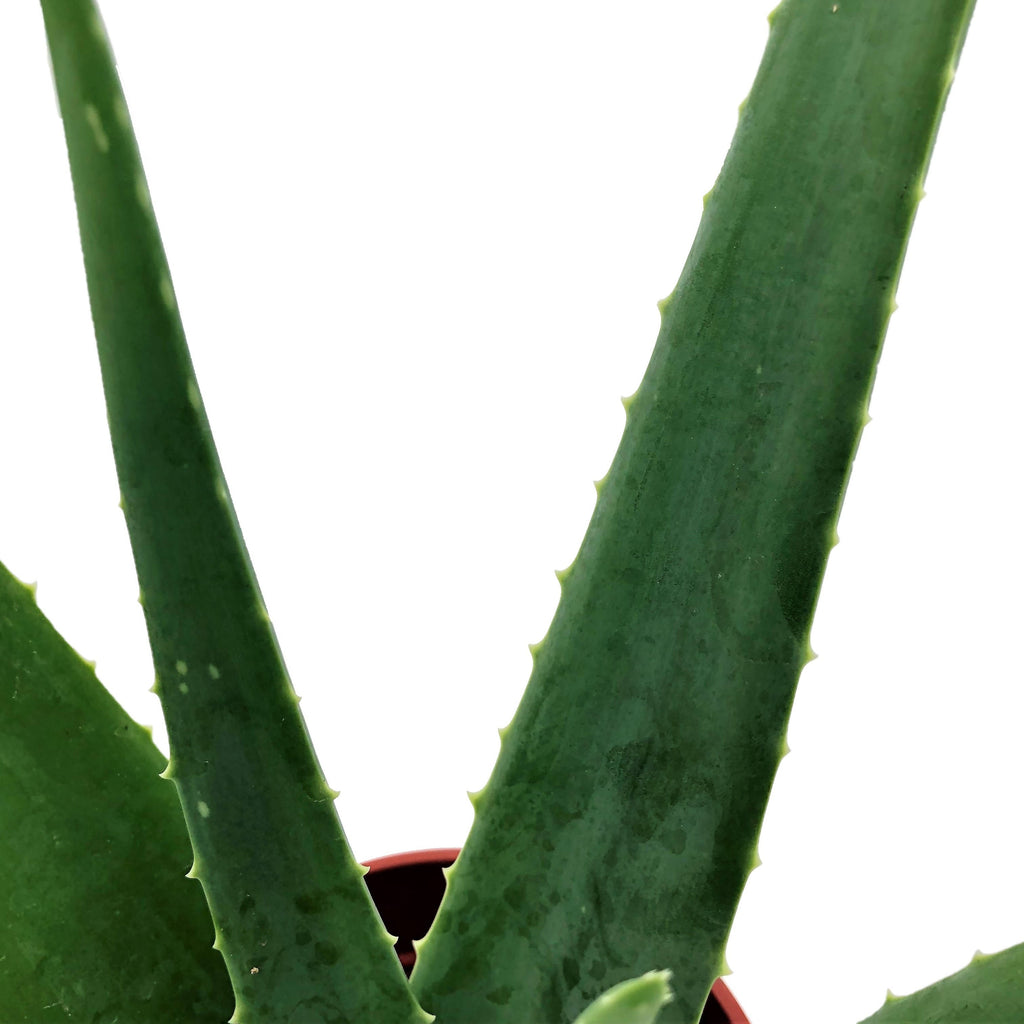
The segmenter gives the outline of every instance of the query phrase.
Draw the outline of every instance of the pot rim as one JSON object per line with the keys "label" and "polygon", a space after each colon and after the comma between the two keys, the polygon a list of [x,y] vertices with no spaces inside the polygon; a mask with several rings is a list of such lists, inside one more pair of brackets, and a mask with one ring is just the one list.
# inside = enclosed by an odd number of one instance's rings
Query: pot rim
{"label": "pot rim", "polygon": [[[368,872],[377,873],[412,865],[440,864],[446,867],[455,861],[461,849],[457,847],[421,849],[369,859],[361,862]],[[713,984],[711,994],[731,1024],[751,1024],[742,1008],[722,978],[717,978]]]}

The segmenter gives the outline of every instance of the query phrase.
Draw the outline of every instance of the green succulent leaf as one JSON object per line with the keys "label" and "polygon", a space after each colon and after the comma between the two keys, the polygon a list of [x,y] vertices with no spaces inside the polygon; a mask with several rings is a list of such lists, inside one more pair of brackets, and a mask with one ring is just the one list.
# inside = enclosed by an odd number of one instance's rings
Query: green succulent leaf
{"label": "green succulent leaf", "polygon": [[173,289],[130,121],[103,24],[92,0],[41,0],[69,156],[115,458],[171,747],[166,777],[174,780],[195,853],[192,875],[202,882],[237,1001],[233,1020],[239,1024],[358,1020],[409,1024],[426,1019],[412,995],[339,825],[330,790],[316,761],[238,528],[187,350]]}
{"label": "green succulent leaf", "polygon": [[166,762],[144,729],[131,720],[99,682],[93,670],[63,640],[35,605],[34,592],[0,567],[0,907],[0,1019],[6,1024],[112,1024],[116,1021],[222,1023],[231,1012],[233,997],[223,962],[212,946],[215,931],[200,890],[186,878],[192,852],[174,790],[157,777]]}
{"label": "green succulent leaf", "polygon": [[652,971],[641,976],[618,984],[599,997],[579,1015],[574,1024],[653,1024],[663,1007],[672,1001],[670,982],[671,971]]}
{"label": "green succulent leaf", "polygon": [[1020,1024],[1024,1019],[1024,943],[992,955],[977,954],[964,969],[934,984],[905,997],[896,997],[890,994],[881,1008],[860,1024]]}
{"label": "green succulent leaf", "polygon": [[477,815],[433,928],[420,948],[412,983],[422,1004],[446,1024],[569,1020],[609,985],[659,966],[671,968],[676,998],[662,1016],[675,1024],[696,1022],[714,979],[724,971],[723,950],[740,894],[756,859],[756,838],[779,761],[798,677],[809,656],[810,622],[867,403],[904,253],[937,127],[973,6],[970,0],[786,0],[773,14],[767,50],[680,279],[662,308],[662,326],[647,374],[628,406],[625,431],[576,561],[561,577],[562,597],[547,636],[534,650],[534,670],[485,790],[473,797]]}

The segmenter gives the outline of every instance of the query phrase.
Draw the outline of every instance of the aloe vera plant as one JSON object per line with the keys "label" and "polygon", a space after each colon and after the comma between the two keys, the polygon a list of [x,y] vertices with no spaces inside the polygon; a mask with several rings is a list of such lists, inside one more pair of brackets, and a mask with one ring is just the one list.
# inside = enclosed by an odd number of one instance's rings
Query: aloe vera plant
{"label": "aloe vera plant", "polygon": [[[440,1019],[569,1019],[625,974],[671,967],[677,1001],[664,1012],[692,1020],[720,966],[721,949],[746,870],[780,747],[841,486],[859,429],[878,343],[946,80],[966,24],[967,5],[909,5],[899,17],[870,4],[848,5],[855,43],[815,53],[811,16],[837,13],[791,2],[776,15],[770,49],[728,164],[710,199],[687,275],[665,305],[654,371],[630,407],[630,423],[588,538],[572,571],[564,576],[565,597],[549,636],[536,651],[537,677],[507,738],[493,782],[476,802],[481,817],[455,873],[451,900],[426,947],[415,984],[424,1007]],[[173,752],[168,776],[176,781],[194,846],[195,871],[210,900],[242,1020],[420,1019],[378,933],[330,811],[330,798],[304,742],[210,444],[111,66],[87,4],[43,4],[60,86],[126,512],[131,528]],[[725,366],[703,365],[699,340],[730,313],[754,304],[742,288],[756,287],[757,239],[777,239],[793,265],[826,277],[833,264],[823,257],[852,230],[878,247],[865,256],[892,266],[884,282],[876,275],[862,335],[872,342],[856,353],[859,370],[840,374],[831,363],[817,375],[839,393],[829,408],[842,436],[808,476],[811,499],[776,516],[763,474],[778,467],[758,447],[771,451],[774,422],[788,439],[802,403],[818,400],[790,365],[788,348],[775,355],[778,379],[762,384],[771,349],[760,350],[749,336],[758,332],[734,331]],[[792,212],[802,208],[803,176],[788,162],[784,182],[772,179],[767,144],[787,108],[785,88],[822,83],[837,51],[864,59],[867,31],[884,23],[887,43],[874,53],[878,96],[837,89],[821,118],[882,101],[886,72],[898,76],[888,114],[911,111],[913,125],[884,125],[899,138],[877,191],[894,204],[880,211],[896,225],[861,224],[860,207],[836,205],[834,220],[816,221],[819,247],[807,253]],[[166,886],[166,905],[145,913],[174,922],[195,964],[166,969],[166,942],[153,944],[161,958],[149,965],[100,949],[99,962],[121,962],[120,974],[77,964],[59,951],[59,935],[30,933],[37,905],[10,923],[22,956],[6,981],[12,1000],[8,1015],[43,1020],[42,1009],[83,1017],[144,1012],[131,999],[159,1014],[190,1012],[196,1019],[220,1019],[224,978],[209,963],[208,944],[195,937],[206,921],[196,885]],[[25,628],[7,632],[11,707],[30,679],[55,680],[45,704],[67,706],[58,684],[96,692],[74,720],[100,736],[130,730],[13,584],[5,614]],[[34,728],[41,751],[22,761],[7,753],[5,762],[19,768],[11,790],[27,801],[65,750],[44,711],[30,709],[8,744],[21,757]],[[687,631],[680,622],[680,588],[694,578],[681,554],[699,552],[707,603],[694,605],[714,626],[718,647],[690,627],[693,660],[716,667],[676,692],[687,650],[664,639]],[[743,713],[763,719],[764,708],[728,699],[729,680],[749,687],[760,681],[774,693],[772,728],[749,745],[753,730],[743,725]],[[741,281],[703,280],[723,240],[747,236],[752,247]],[[800,136],[813,167],[831,159],[855,180],[858,166],[823,127]],[[691,525],[678,526],[678,513],[717,478],[692,460],[724,451],[742,470],[719,475],[719,493],[708,492]],[[606,963],[577,937],[558,933],[585,914],[614,930],[613,954]],[[595,694],[614,693],[603,714],[573,732],[576,749],[565,749],[561,732],[545,753],[553,722],[562,728],[570,715],[557,702],[598,710]],[[848,310],[791,302],[786,323],[794,335],[813,312],[816,324],[834,317],[838,335],[860,321]],[[667,387],[695,388],[704,395],[713,382],[724,391],[721,412],[739,417],[730,438],[727,415],[711,420],[698,401],[666,401]],[[732,805],[727,793],[743,795],[733,829],[710,863],[702,824]],[[143,805],[169,831],[164,871],[181,868],[183,830],[165,806]],[[570,898],[589,885],[596,860],[646,885],[647,893],[626,889],[613,873],[593,896],[585,889],[578,910]],[[748,508],[745,544],[732,537],[722,509]],[[744,737],[744,755],[762,746],[773,753],[722,765],[736,745],[729,743],[728,728]],[[98,879],[85,909],[112,896],[125,872]],[[88,793],[96,821],[135,819],[104,806],[104,793]],[[651,720],[645,681],[679,722]],[[755,217],[759,188],[783,201],[765,223]],[[667,896],[686,878],[686,904],[658,916]],[[574,853],[550,872],[548,844],[570,844]],[[611,774],[602,788],[574,787],[597,768]],[[602,846],[587,832],[603,832],[609,820],[626,827]],[[715,314],[692,321],[687,302],[706,301]],[[45,643],[54,650],[44,671],[29,671]],[[152,769],[144,739],[133,763],[142,774]],[[488,946],[457,935],[466,927],[488,931]],[[39,881],[55,905],[65,898],[48,875]],[[672,410],[697,409],[699,434]],[[157,996],[146,970],[169,980],[169,991]],[[750,537],[766,545],[759,577]],[[760,669],[737,677],[729,656]],[[895,200],[884,185],[885,173],[903,182]],[[901,90],[919,88],[924,117]],[[744,324],[776,325],[762,308]],[[50,852],[58,838],[49,830],[34,839]],[[788,690],[763,675],[778,663]],[[685,376],[668,357],[694,357]],[[102,833],[103,849],[133,841]],[[707,548],[707,531],[716,523],[722,543]],[[977,973],[998,973],[1008,961],[979,965]],[[582,643],[572,640],[581,625],[594,630]],[[182,1009],[182,989],[202,1003]],[[659,829],[679,816],[667,843]],[[708,774],[708,765],[726,768],[724,780]],[[650,645],[650,658],[637,662],[637,647]],[[29,849],[20,833],[10,855]],[[829,347],[804,356],[838,358]],[[786,541],[771,548],[770,525]],[[167,354],[151,345],[164,332]],[[789,478],[777,496],[794,497]],[[822,31],[850,32],[845,21]],[[291,722],[283,737],[277,731],[279,719]]]}

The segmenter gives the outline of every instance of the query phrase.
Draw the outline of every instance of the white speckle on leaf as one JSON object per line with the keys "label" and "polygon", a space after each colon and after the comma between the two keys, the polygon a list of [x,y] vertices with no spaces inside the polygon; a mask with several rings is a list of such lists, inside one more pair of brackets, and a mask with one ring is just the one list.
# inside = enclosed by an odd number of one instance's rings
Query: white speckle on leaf
{"label": "white speckle on leaf", "polygon": [[108,38],[103,21],[98,11],[93,10],[90,19],[90,28],[94,36],[103,43],[107,43]]}
{"label": "white speckle on leaf", "polygon": [[114,101],[113,108],[116,119],[122,128],[126,129],[130,129],[131,125],[128,109],[122,97],[118,95]]}
{"label": "white speckle on leaf", "polygon": [[253,966],[250,970],[250,975],[254,975],[259,973],[259,967]]}
{"label": "white speckle on leaf", "polygon": [[188,667],[186,663],[182,660],[178,660],[175,666],[177,673],[183,676],[186,675],[188,671]]}
{"label": "white speckle on leaf", "polygon": [[218,668],[213,664],[208,664],[208,672],[211,679],[216,680],[220,678],[220,672]]}
{"label": "white speckle on leaf", "polygon": [[86,104],[84,108],[84,115],[92,131],[97,148],[103,153],[107,153],[110,147],[109,139],[105,132],[99,112],[96,107],[91,104]]}
{"label": "white speckle on leaf", "polygon": [[201,397],[196,382],[190,378],[187,382],[186,388],[189,403],[193,409],[198,411],[202,407]]}
{"label": "white speckle on leaf", "polygon": [[140,207],[147,212],[151,212],[151,198],[147,183],[141,172],[136,175],[135,182],[135,192],[137,201]]}
{"label": "white speckle on leaf", "polygon": [[159,286],[161,297],[167,309],[173,311],[176,307],[176,302],[173,287],[169,278],[166,274],[162,274],[160,279]]}
{"label": "white speckle on leaf", "polygon": [[184,683],[180,683],[178,689],[181,694],[188,694],[189,690],[188,684]]}
{"label": "white speckle on leaf", "polygon": [[199,801],[197,805],[200,816],[204,819],[210,817],[210,809],[208,805],[203,801]]}

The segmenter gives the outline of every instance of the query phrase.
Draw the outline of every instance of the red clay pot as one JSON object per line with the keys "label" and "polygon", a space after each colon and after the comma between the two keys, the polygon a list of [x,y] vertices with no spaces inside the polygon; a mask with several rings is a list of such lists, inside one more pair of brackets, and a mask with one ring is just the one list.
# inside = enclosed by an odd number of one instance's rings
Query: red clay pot
{"label": "red clay pot", "polygon": [[[411,972],[415,956],[411,940],[421,938],[428,930],[444,893],[445,885],[442,869],[452,864],[460,850],[456,848],[417,851],[380,858],[365,862],[370,870],[365,881],[386,928],[392,934],[398,935],[396,950],[407,975]],[[714,984],[701,1017],[701,1024],[751,1024],[723,981],[719,978]]]}

